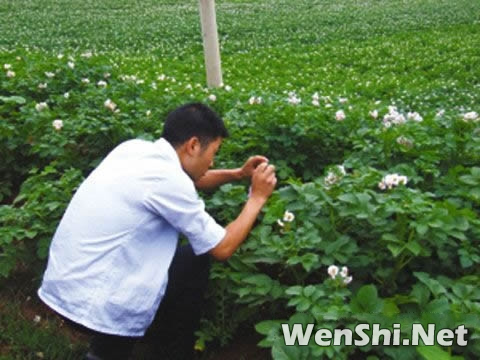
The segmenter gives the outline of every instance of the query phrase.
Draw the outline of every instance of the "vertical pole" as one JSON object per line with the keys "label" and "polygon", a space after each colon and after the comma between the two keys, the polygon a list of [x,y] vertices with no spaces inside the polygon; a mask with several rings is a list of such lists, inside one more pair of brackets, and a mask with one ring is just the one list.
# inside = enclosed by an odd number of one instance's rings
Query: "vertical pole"
{"label": "vertical pole", "polygon": [[223,82],[222,77],[220,55],[215,10],[215,0],[199,0],[202,34],[204,47],[205,61],[207,80],[207,85],[210,87],[219,87]]}

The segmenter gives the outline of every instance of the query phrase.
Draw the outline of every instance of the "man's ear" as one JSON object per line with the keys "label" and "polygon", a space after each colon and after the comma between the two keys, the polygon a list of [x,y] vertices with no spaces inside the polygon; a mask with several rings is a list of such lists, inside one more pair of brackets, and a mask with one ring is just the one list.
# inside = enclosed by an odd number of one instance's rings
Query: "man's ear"
{"label": "man's ear", "polygon": [[192,156],[198,154],[198,153],[201,149],[201,144],[198,137],[194,136],[187,140],[186,144],[185,149],[188,155]]}

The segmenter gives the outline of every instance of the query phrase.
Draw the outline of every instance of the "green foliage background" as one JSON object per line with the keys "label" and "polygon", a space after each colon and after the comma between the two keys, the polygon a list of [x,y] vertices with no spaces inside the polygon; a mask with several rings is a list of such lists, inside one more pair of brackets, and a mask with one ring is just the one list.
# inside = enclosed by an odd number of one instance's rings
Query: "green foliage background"
{"label": "green foliage background", "polygon": [[[0,174],[0,275],[10,277],[19,266],[31,268],[39,282],[53,231],[78,184],[116,144],[133,137],[155,140],[161,132],[162,120],[168,111],[187,101],[207,102],[225,118],[232,136],[223,145],[216,166],[225,167],[239,166],[250,154],[263,153],[277,166],[280,184],[249,239],[227,264],[216,264],[212,274],[211,305],[199,334],[199,344],[212,341],[228,344],[239,327],[255,326],[275,359],[348,358],[362,357],[403,359],[478,358],[480,241],[480,122],[463,120],[465,112],[480,111],[480,3],[466,0],[384,0],[216,1],[225,85],[222,89],[206,89],[197,1],[154,1],[0,0]],[[319,328],[351,327],[361,322],[380,323],[387,328],[397,321],[406,328],[416,322],[452,328],[463,323],[471,330],[469,346],[445,348],[315,346],[286,347],[281,343],[280,322],[316,323]],[[234,219],[246,199],[248,184],[226,185],[213,195],[204,195],[209,209],[224,224]],[[395,105],[399,113],[419,112],[424,120],[386,127],[381,118]],[[329,279],[326,268],[330,265],[348,266],[354,280],[347,287],[339,278]],[[384,175],[393,173],[408,176],[408,183],[383,192],[378,186]],[[287,209],[295,214],[295,220],[282,230],[277,223]],[[297,106],[287,102],[292,91],[301,101]],[[64,127],[58,131],[51,126],[54,119],[61,119]],[[118,106],[114,112],[103,105],[108,98]],[[337,176],[333,185],[324,181],[331,171]],[[249,104],[251,96],[262,97],[261,104]],[[344,121],[334,119],[340,109],[347,115]],[[35,106],[44,101],[49,107],[39,112]],[[375,109],[380,114],[376,120],[369,113]],[[344,165],[346,174],[339,172],[337,165]]]}

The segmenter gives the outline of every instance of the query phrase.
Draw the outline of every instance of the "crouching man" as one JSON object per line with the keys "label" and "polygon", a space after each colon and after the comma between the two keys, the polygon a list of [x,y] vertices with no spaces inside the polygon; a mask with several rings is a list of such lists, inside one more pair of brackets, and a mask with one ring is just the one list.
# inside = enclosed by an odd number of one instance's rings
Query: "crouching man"
{"label": "crouching man", "polygon": [[[239,169],[209,170],[222,141],[228,134],[221,118],[204,104],[195,103],[181,106],[167,116],[162,136],[158,141],[129,140],[117,146],[84,181],[74,195],[57,229],[51,244],[47,268],[38,294],[43,301],[71,325],[92,335],[87,359],[128,359],[137,340],[145,335],[149,327],[156,346],[157,359],[193,359],[194,333],[198,325],[209,273],[210,257],[220,260],[227,260],[247,237],[259,213],[274,189],[276,182],[275,169],[264,156],[253,156]],[[211,189],[225,183],[246,178],[251,178],[251,194],[237,218],[225,227],[218,224],[206,211],[195,189]],[[177,246],[179,233],[184,234],[190,242],[185,246]]]}

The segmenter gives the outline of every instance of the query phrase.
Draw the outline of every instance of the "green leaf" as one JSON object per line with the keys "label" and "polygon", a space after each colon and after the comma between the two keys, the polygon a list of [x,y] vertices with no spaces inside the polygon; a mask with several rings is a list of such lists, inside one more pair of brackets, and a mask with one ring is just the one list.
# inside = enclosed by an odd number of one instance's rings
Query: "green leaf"
{"label": "green leaf", "polygon": [[395,258],[399,256],[402,252],[404,248],[404,246],[397,245],[393,244],[388,244],[387,247]]}
{"label": "green leaf", "polygon": [[368,314],[376,313],[380,313],[383,309],[383,300],[379,299],[376,287],[372,284],[370,285],[366,285],[361,287],[354,298],[353,298],[351,303],[353,311],[359,312],[370,313]]}
{"label": "green leaf", "polygon": [[2,101],[5,103],[12,103],[20,105],[22,105],[26,103],[26,99],[20,96],[9,96],[11,97],[0,96],[0,101]]}
{"label": "green leaf", "polygon": [[448,352],[442,350],[439,346],[435,345],[433,346],[418,346],[417,348],[417,352],[426,360],[449,360],[452,358],[451,357]]}
{"label": "green leaf", "polygon": [[397,243],[401,243],[401,240],[394,234],[388,233],[386,233],[382,235],[381,239],[387,241]]}
{"label": "green leaf", "polygon": [[406,244],[406,248],[412,252],[415,256],[417,256],[421,253],[422,249],[422,247],[419,243],[415,241],[412,241]]}
{"label": "green leaf", "polygon": [[303,287],[301,286],[294,286],[287,288],[285,291],[286,294],[292,296],[297,295],[301,295],[302,293]]}
{"label": "green leaf", "polygon": [[299,302],[299,303],[296,308],[298,312],[303,312],[309,309],[312,304],[311,301],[305,298],[302,298]]}
{"label": "green leaf", "polygon": [[357,202],[357,198],[352,194],[343,194],[339,196],[338,195],[338,199],[343,202],[346,202],[350,204],[356,204]]}
{"label": "green leaf", "polygon": [[419,235],[425,235],[428,230],[428,225],[426,224],[417,224],[415,227],[416,230]]}
{"label": "green leaf", "polygon": [[423,272],[414,272],[414,275],[423,283],[427,286],[435,297],[447,293],[447,289],[436,280],[430,278],[428,274]]}
{"label": "green leaf", "polygon": [[304,288],[303,293],[306,297],[311,297],[315,291],[316,290],[315,286],[311,285],[308,285],[308,286]]}
{"label": "green leaf", "polygon": [[278,332],[281,327],[281,321],[275,320],[267,320],[259,323],[255,325],[255,330],[259,333],[263,335],[267,335],[271,332],[273,331]]}
{"label": "green leaf", "polygon": [[287,346],[280,341],[275,343],[272,349],[272,356],[274,360],[303,360],[308,359],[309,354],[310,350],[307,346]]}

